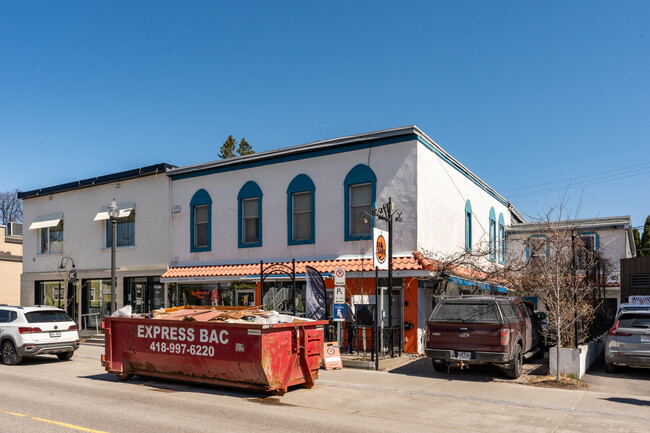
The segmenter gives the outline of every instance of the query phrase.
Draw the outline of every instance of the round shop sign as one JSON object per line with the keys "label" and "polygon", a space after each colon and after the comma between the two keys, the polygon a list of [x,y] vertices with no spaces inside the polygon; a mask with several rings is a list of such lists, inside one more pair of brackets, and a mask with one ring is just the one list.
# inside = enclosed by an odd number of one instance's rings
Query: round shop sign
{"label": "round shop sign", "polygon": [[380,234],[377,238],[376,245],[376,258],[379,263],[382,264],[385,262],[387,253],[386,242],[384,236]]}

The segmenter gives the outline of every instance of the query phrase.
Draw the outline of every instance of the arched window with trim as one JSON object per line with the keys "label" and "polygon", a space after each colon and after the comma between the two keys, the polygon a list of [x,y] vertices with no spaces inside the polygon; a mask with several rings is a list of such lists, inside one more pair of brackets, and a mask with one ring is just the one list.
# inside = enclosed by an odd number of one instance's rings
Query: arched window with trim
{"label": "arched window with trim", "polygon": [[365,164],[359,164],[352,168],[348,173],[344,181],[345,228],[345,241],[353,241],[358,240],[371,239],[372,233],[372,219],[366,223],[363,222],[362,213],[370,213],[375,207],[376,185],[377,178],[373,170]]}
{"label": "arched window with trim", "polygon": [[191,222],[190,233],[190,252],[202,252],[211,250],[211,213],[212,201],[208,192],[204,189],[199,189],[193,196],[190,203],[190,218]]}
{"label": "arched window with trim", "polygon": [[465,220],[465,249],[468,253],[472,251],[472,209],[470,200],[466,201],[464,216]]}
{"label": "arched window with trim", "polygon": [[305,174],[300,174],[294,178],[287,188],[287,223],[288,245],[312,244],[315,243],[315,186],[310,177]]}
{"label": "arched window with trim", "polygon": [[530,235],[527,240],[526,249],[526,256],[527,264],[544,263],[546,262],[550,254],[550,247],[548,241],[548,236],[540,234]]}
{"label": "arched window with trim", "polygon": [[238,194],[238,248],[258,247],[262,246],[262,199],[263,195],[261,190],[257,183],[253,181],[248,181],[243,185]]}
{"label": "arched window with trim", "polygon": [[499,244],[498,247],[499,263],[504,265],[505,261],[505,246],[506,248],[505,239],[505,225],[503,213],[500,213],[498,220],[498,240]]}
{"label": "arched window with trim", "polygon": [[496,216],[495,212],[494,207],[491,207],[489,214],[489,261],[496,261],[497,251],[497,246],[496,235],[497,231],[496,224]]}

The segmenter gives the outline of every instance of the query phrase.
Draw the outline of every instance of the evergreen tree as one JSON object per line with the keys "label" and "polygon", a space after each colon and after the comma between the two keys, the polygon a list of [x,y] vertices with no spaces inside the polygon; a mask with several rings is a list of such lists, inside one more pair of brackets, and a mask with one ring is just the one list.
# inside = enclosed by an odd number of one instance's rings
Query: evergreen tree
{"label": "evergreen tree", "polygon": [[242,156],[250,154],[254,154],[255,152],[252,148],[252,146],[244,139],[246,138],[242,138],[240,141],[237,149],[237,153],[241,156]]}
{"label": "evergreen tree", "polygon": [[229,135],[227,139],[221,147],[219,155],[220,159],[226,159],[231,158],[236,156],[235,152],[237,143],[233,136]]}
{"label": "evergreen tree", "polygon": [[650,214],[646,219],[644,226],[644,231],[641,237],[640,242],[639,249],[636,256],[650,256]]}

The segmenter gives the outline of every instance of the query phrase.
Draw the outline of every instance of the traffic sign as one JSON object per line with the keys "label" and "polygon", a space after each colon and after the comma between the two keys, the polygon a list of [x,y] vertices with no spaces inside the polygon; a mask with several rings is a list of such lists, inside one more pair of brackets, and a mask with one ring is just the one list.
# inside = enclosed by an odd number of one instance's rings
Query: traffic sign
{"label": "traffic sign", "polygon": [[335,303],[334,306],[334,316],[333,321],[341,321],[339,322],[345,321],[345,304],[340,303]]}
{"label": "traffic sign", "polygon": [[334,272],[334,284],[337,285],[345,285],[346,279],[346,272],[344,268],[336,268]]}
{"label": "traffic sign", "polygon": [[345,287],[343,286],[335,286],[334,289],[334,293],[333,291],[334,296],[333,303],[336,304],[344,304],[345,302]]}

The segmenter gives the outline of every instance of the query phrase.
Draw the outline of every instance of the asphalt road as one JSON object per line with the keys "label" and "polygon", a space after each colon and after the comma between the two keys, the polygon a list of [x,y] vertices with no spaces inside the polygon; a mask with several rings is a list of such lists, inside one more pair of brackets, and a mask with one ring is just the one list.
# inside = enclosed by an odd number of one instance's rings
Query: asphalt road
{"label": "asphalt road", "polygon": [[646,432],[650,421],[650,391],[646,391],[646,396],[595,392],[539,389],[494,377],[491,370],[453,372],[447,376],[438,376],[424,359],[392,372],[361,371],[357,370],[321,371],[318,385],[311,390],[293,389],[282,397],[247,393],[174,382],[168,382],[137,377],[128,382],[119,382],[114,376],[105,373],[98,360],[104,348],[82,345],[71,361],[63,362],[49,356],[27,359],[19,366],[0,365],[0,431],[45,433],[82,431],[91,432],[244,432],[248,433],[293,432],[345,432],[516,431],[569,431],[602,432],[619,431]]}

